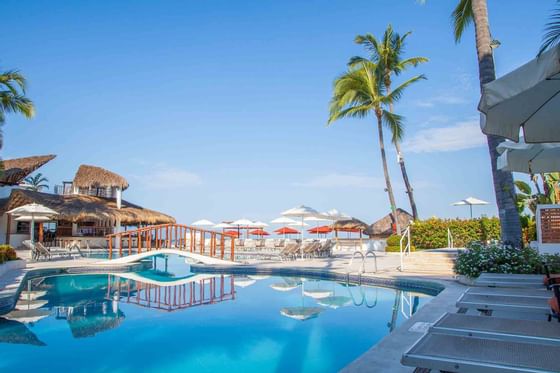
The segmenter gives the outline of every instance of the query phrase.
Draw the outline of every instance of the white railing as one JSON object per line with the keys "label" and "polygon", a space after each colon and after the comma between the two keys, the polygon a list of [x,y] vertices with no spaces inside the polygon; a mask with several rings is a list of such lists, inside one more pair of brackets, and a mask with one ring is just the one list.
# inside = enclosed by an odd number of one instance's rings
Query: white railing
{"label": "white railing", "polygon": [[[400,240],[400,265],[399,269],[400,271],[404,271],[404,265],[403,260],[405,255],[409,255],[410,254],[411,242],[411,234],[410,230],[411,226],[409,225],[404,231]],[[406,244],[404,244],[404,241],[406,237]]]}
{"label": "white railing", "polygon": [[449,227],[447,231],[448,248],[454,249],[454,242],[452,233]]}
{"label": "white railing", "polygon": [[377,273],[377,257],[374,251],[368,249],[365,253],[359,250],[355,251],[348,265],[347,270],[347,275],[351,272],[353,261],[356,255],[360,255],[361,257],[361,264],[358,274],[362,274],[366,272],[365,267],[365,262],[368,254],[371,254],[374,260],[374,273]]}

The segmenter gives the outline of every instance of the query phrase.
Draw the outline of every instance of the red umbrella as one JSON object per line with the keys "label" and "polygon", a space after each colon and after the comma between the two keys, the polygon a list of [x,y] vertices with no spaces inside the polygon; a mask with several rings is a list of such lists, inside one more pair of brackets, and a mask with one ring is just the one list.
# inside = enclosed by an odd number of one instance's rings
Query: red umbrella
{"label": "red umbrella", "polygon": [[269,234],[269,233],[260,228],[249,232],[251,235],[258,236],[268,236]]}
{"label": "red umbrella", "polygon": [[314,234],[327,234],[331,232],[332,232],[333,229],[329,226],[318,226],[320,227],[315,227],[307,230],[309,231],[307,232]]}
{"label": "red umbrella", "polygon": [[238,238],[240,234],[239,232],[231,230],[227,230],[223,232],[224,235],[228,235],[229,236]]}
{"label": "red umbrella", "polygon": [[283,227],[273,231],[277,234],[280,235],[284,235],[284,237],[287,235],[293,234],[297,234],[301,233],[297,230],[293,228],[289,227]]}

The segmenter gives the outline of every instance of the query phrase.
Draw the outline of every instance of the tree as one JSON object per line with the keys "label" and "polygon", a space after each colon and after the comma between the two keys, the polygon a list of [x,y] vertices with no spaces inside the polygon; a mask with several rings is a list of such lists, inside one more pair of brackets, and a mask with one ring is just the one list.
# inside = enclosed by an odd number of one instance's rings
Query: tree
{"label": "tree", "polygon": [[[11,113],[20,114],[27,118],[33,117],[35,112],[34,106],[31,100],[25,96],[26,86],[26,80],[18,71],[12,70],[0,74],[0,127],[5,123],[6,115]],[[3,142],[1,132],[0,133],[0,149],[2,148]]]}
{"label": "tree", "polygon": [[[364,118],[372,114],[376,117],[379,146],[380,150],[386,187],[393,217],[397,217],[395,200],[388,169],[384,144],[383,125],[388,126],[400,141],[402,134],[402,117],[385,109],[392,103],[398,101],[406,87],[418,80],[419,76],[408,80],[388,94],[382,78],[379,74],[378,64],[363,58],[360,63],[354,63],[349,67],[347,72],[338,77],[334,82],[333,95],[330,104],[329,124],[343,118]],[[399,222],[395,219],[397,234],[401,233]]]}
{"label": "tree", "polygon": [[[358,35],[354,41],[358,44],[363,45],[370,54],[370,60],[378,65],[387,93],[391,93],[392,77],[394,75],[398,76],[405,70],[410,67],[415,67],[429,60],[424,57],[412,57],[403,59],[402,55],[404,52],[405,40],[412,32],[408,32],[401,36],[393,30],[392,26],[389,24],[384,33],[382,40],[378,41],[372,34]],[[396,149],[398,160],[414,220],[418,220],[418,214],[411,184],[408,177],[403,154],[401,150],[400,140],[401,136],[393,132],[392,135],[392,141]],[[362,57],[355,57],[350,60],[350,65],[361,62]],[[393,113],[393,103],[389,103],[389,111]],[[422,74],[420,77],[424,78]]]}
{"label": "tree", "polygon": [[[486,0],[460,0],[452,14],[455,42],[460,42],[463,32],[469,24],[474,23],[475,29],[475,37],[478,60],[480,88],[482,90],[483,85],[495,80],[495,71],[493,58]],[[487,142],[490,155],[494,188],[499,214],[502,236],[502,240],[517,245],[521,243],[521,226],[519,213],[516,207],[515,194],[515,189],[511,172],[502,171],[497,169],[497,159],[499,155],[495,147],[504,139],[498,136],[488,135]]]}
{"label": "tree", "polygon": [[48,189],[49,187],[47,183],[48,183],[48,179],[41,174],[43,173],[38,173],[34,176],[29,176],[25,178],[25,182],[29,185],[29,190],[40,191],[44,188]]}
{"label": "tree", "polygon": [[[552,12],[549,23],[548,22],[545,29],[545,33],[539,54],[539,55],[545,51],[559,44],[560,44],[560,6]],[[560,1],[557,2],[560,4]]]}

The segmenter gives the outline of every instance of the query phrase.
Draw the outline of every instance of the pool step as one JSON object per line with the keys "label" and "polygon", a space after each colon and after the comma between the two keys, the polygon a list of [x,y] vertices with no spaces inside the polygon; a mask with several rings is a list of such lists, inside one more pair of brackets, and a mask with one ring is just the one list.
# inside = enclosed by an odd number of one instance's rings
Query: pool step
{"label": "pool step", "polygon": [[456,252],[425,252],[420,251],[414,252],[404,258],[404,271],[406,272],[443,274],[450,275],[454,275],[453,267],[457,256]]}

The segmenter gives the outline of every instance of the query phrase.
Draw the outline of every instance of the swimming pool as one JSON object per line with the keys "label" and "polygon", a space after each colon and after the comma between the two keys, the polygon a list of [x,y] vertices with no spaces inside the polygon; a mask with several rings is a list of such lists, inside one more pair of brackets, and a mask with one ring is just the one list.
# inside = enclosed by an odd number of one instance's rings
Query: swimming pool
{"label": "swimming pool", "polygon": [[329,372],[339,370],[363,353],[406,319],[430,299],[430,295],[399,289],[356,285],[299,277],[285,277],[256,275],[192,274],[183,259],[177,257],[157,258],[152,269],[118,275],[100,274],[64,275],[32,278],[19,305],[24,311],[14,311],[0,321],[0,371],[136,372],[184,372],[188,371],[207,372],[219,371],[240,372]]}

